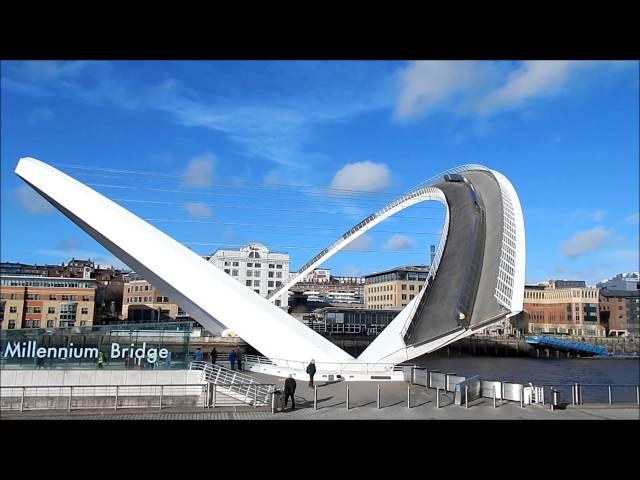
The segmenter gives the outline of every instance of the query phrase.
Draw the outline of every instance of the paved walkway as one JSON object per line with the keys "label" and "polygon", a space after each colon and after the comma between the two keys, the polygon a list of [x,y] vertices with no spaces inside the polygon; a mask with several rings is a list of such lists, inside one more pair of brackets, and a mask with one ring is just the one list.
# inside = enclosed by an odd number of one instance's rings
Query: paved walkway
{"label": "paved walkway", "polygon": [[[165,420],[360,420],[367,419],[390,420],[429,420],[433,419],[478,420],[556,420],[617,419],[640,420],[640,409],[634,405],[612,406],[595,404],[578,407],[569,406],[561,410],[551,411],[549,407],[527,406],[523,408],[516,402],[498,402],[498,408],[494,409],[492,399],[481,399],[470,403],[468,408],[452,404],[453,394],[441,395],[441,408],[436,408],[435,390],[427,390],[420,386],[411,386],[411,408],[407,408],[407,384],[403,382],[391,382],[381,383],[381,409],[377,409],[376,398],[378,384],[370,382],[354,382],[349,384],[350,394],[350,409],[346,409],[346,384],[342,382],[322,384],[318,387],[318,410],[313,410],[313,390],[299,380],[296,392],[296,410],[273,413],[264,409],[255,409],[251,407],[227,407],[211,409],[195,408],[168,408],[161,411],[149,409],[61,411],[34,411],[18,412],[2,411],[0,415],[3,420],[16,419]],[[273,384],[273,377],[264,376]],[[279,379],[275,382],[282,385],[283,380]]]}

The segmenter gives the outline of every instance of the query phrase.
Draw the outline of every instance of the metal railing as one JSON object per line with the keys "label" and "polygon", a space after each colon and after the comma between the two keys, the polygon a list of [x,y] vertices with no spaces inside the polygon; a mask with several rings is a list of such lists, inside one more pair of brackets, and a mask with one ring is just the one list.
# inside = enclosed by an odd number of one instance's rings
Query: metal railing
{"label": "metal railing", "polygon": [[[395,372],[402,371],[402,366],[395,363],[365,363],[333,362],[315,362],[316,368],[316,375],[324,374],[328,373],[333,374],[369,374]],[[253,355],[243,355],[244,362],[247,366],[260,365],[299,371],[305,371],[310,361],[304,361],[270,358]]]}
{"label": "metal railing", "polygon": [[255,406],[271,404],[271,395],[275,388],[274,384],[265,385],[257,383],[254,378],[248,375],[239,373],[238,371],[227,369],[218,365],[205,362],[191,362],[190,366],[190,370],[201,370],[201,381],[210,384],[215,385],[216,390],[226,395],[241,401],[246,404]]}
{"label": "metal railing", "polygon": [[545,389],[544,399],[552,396],[547,397],[546,391],[557,390],[561,404],[579,406],[587,404],[630,405],[635,405],[640,406],[640,384],[582,384],[578,382],[574,383],[542,383],[533,386]]}
{"label": "metal railing", "polygon": [[117,409],[126,408],[162,408],[168,406],[205,406],[206,392],[206,385],[200,384],[156,384],[152,385],[77,385],[55,386],[36,385],[30,386],[0,386],[0,410],[53,410],[60,409],[67,410],[109,408]]}

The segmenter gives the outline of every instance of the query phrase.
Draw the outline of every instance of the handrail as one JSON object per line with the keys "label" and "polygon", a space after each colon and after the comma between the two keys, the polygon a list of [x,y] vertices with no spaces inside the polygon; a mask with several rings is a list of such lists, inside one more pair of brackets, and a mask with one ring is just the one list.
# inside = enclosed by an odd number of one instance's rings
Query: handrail
{"label": "handrail", "polygon": [[[218,365],[205,362],[190,362],[190,370],[202,370],[201,381],[219,386],[223,388],[223,393],[229,394],[233,396],[239,396],[246,404],[259,403],[266,404],[269,400],[270,395],[276,386],[269,386],[265,387],[255,381],[251,376],[239,373],[237,371],[227,369]],[[251,387],[254,387],[254,395],[251,395]],[[248,387],[245,391],[244,387]]]}

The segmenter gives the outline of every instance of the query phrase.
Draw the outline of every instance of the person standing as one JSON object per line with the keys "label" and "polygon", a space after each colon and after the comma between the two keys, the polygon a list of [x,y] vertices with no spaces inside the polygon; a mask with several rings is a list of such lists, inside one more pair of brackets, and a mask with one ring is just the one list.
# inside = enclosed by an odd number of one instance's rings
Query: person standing
{"label": "person standing", "polygon": [[229,353],[229,359],[232,371],[233,370],[235,370],[236,352],[237,351],[233,350]]}
{"label": "person standing", "polygon": [[238,348],[236,351],[237,353],[237,358],[238,370],[241,371],[242,369],[242,361],[241,359],[242,355]]}
{"label": "person standing", "polygon": [[98,354],[97,362],[98,364],[98,368],[102,369],[103,368],[103,364],[105,360],[105,356],[103,352],[100,351]]}
{"label": "person standing", "polygon": [[315,361],[312,359],[309,365],[307,366],[306,371],[309,375],[309,387],[314,387],[313,380],[314,374],[315,376],[316,370]]}
{"label": "person standing", "polygon": [[217,351],[215,347],[214,347],[211,353],[211,360],[212,364],[215,364],[217,359]]}
{"label": "person standing", "polygon": [[284,388],[284,408],[286,408],[288,403],[288,398],[291,397],[292,405],[292,410],[295,410],[295,398],[296,382],[290,373],[285,381]]}
{"label": "person standing", "polygon": [[198,347],[195,353],[194,354],[194,361],[198,362],[202,360],[202,353],[200,348]]}

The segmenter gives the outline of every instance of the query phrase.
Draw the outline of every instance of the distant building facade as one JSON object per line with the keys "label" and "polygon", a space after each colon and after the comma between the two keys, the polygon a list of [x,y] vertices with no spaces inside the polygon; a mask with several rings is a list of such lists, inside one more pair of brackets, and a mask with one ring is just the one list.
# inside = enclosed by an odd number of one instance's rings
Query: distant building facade
{"label": "distant building facade", "polygon": [[569,288],[586,288],[586,281],[570,280],[549,280],[548,284],[550,288],[556,289]]}
{"label": "distant building facade", "polygon": [[610,279],[597,283],[597,287],[599,288],[616,291],[636,291],[640,289],[640,272],[632,272],[630,273],[620,273]]}
{"label": "distant building facade", "polygon": [[[263,297],[268,298],[289,279],[290,258],[288,254],[270,252],[266,246],[258,243],[251,243],[238,250],[217,250],[207,260],[241,283]],[[288,290],[286,290],[274,301],[276,305],[288,311]]]}
{"label": "distant building facade", "polygon": [[412,266],[406,266],[388,270],[364,276],[365,280],[365,308],[381,310],[396,307],[404,307],[420,292],[428,274],[429,267],[425,265],[416,265]]}
{"label": "distant building facade", "polygon": [[122,316],[123,322],[131,323],[142,322],[153,322],[174,321],[178,319],[180,309],[177,304],[171,302],[168,297],[164,295],[145,280],[135,275],[131,275],[124,284],[122,304]]}
{"label": "distant building facade", "polygon": [[640,336],[640,290],[631,291],[602,289],[600,291],[600,315],[603,324],[607,325],[609,335],[613,336],[624,335]]}
{"label": "distant building facade", "polygon": [[598,289],[589,287],[579,288],[554,288],[542,285],[525,285],[523,312],[518,315],[519,319],[514,319],[516,324],[523,325],[530,334],[562,334],[579,336],[602,337],[606,335],[605,327],[600,323]]}
{"label": "distant building facade", "polygon": [[55,278],[40,276],[15,275],[0,275],[0,329],[5,330],[36,328],[58,328],[93,325],[96,290],[97,285],[94,279]]}

